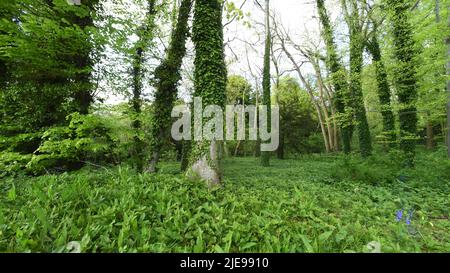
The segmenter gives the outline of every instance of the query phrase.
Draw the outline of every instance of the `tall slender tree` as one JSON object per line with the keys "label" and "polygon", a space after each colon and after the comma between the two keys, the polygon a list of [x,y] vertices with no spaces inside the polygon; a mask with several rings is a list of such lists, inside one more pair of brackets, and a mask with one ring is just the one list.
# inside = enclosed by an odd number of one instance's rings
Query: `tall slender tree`
{"label": "tall slender tree", "polygon": [[362,84],[361,79],[362,75],[364,43],[363,29],[364,23],[363,19],[360,13],[361,8],[356,0],[342,0],[350,36],[350,83],[349,87],[350,97],[350,108],[356,119],[356,126],[358,130],[358,135],[360,152],[363,157],[369,156],[372,152],[372,147],[371,138],[362,91]]}
{"label": "tall slender tree", "polygon": [[[267,106],[267,117],[269,121],[271,120],[271,81],[270,77],[271,57],[271,43],[270,20],[270,0],[265,0],[265,30],[266,34],[265,43],[264,64],[263,69],[263,88],[262,105]],[[270,166],[270,152],[265,151],[261,153],[261,165],[265,167]],[[269,131],[270,129],[270,122],[267,121]]]}
{"label": "tall slender tree", "polygon": [[316,0],[320,20],[322,27],[322,35],[325,41],[327,52],[327,56],[326,63],[329,70],[335,93],[334,99],[334,103],[339,116],[339,124],[341,132],[341,136],[344,153],[350,153],[351,149],[351,142],[353,129],[352,120],[352,116],[347,112],[349,102],[348,85],[346,72],[339,58],[337,51],[337,46],[334,40],[333,33],[333,29],[326,9],[324,0]]}
{"label": "tall slender tree", "polygon": [[133,81],[133,96],[131,102],[134,113],[133,118],[133,122],[132,124],[135,131],[134,142],[134,162],[138,171],[142,171],[143,167],[144,157],[143,150],[144,152],[141,129],[142,96],[143,78],[144,55],[148,47],[153,35],[155,25],[154,24],[154,18],[156,13],[155,4],[156,0],[149,0],[148,3],[147,12],[143,24],[139,29],[137,35],[139,38],[135,45],[133,57],[133,67],[132,71]]}
{"label": "tall slender tree", "polygon": [[[223,35],[222,14],[223,0],[196,0],[195,7],[193,29],[193,41],[195,46],[196,54],[194,62],[195,67],[194,78],[194,96],[202,98],[204,106],[215,105],[224,108],[226,100],[227,71],[225,63]],[[203,139],[192,143],[192,148],[189,167],[187,173],[188,177],[199,179],[204,181],[210,186],[220,185],[222,176],[221,169],[221,153],[223,141],[217,139],[211,140]]]}
{"label": "tall slender tree", "polygon": [[397,94],[400,105],[399,115],[400,125],[400,146],[405,155],[405,165],[410,166],[414,166],[415,146],[417,131],[417,123],[418,121],[416,103],[418,95],[418,91],[416,67],[415,59],[417,54],[410,21],[410,15],[411,5],[410,1],[404,0],[386,0],[388,6],[392,28],[394,47],[394,56],[396,61],[396,65],[394,81]]}
{"label": "tall slender tree", "polygon": [[[448,94],[447,109],[447,138],[448,156],[449,160],[450,158],[450,77],[449,78],[447,81],[447,90]],[[450,37],[447,37],[446,43],[448,48],[447,51],[447,60],[448,58],[447,67],[447,75],[450,76],[450,42]],[[448,16],[448,25],[450,29],[450,16]]]}
{"label": "tall slender tree", "polygon": [[376,22],[372,24],[374,24],[374,28],[371,39],[368,40],[367,44],[367,48],[372,57],[373,62],[375,66],[376,79],[377,85],[377,91],[378,97],[380,101],[381,107],[381,111],[383,122],[383,136],[392,148],[395,143],[396,138],[395,131],[395,122],[394,115],[392,111],[391,102],[391,95],[389,83],[385,65],[382,59],[381,51],[377,35],[378,35]]}
{"label": "tall slender tree", "polygon": [[155,69],[155,78],[156,86],[155,100],[153,104],[153,116],[151,130],[151,158],[147,168],[148,172],[156,172],[163,144],[168,137],[168,129],[170,129],[171,117],[171,112],[177,97],[177,87],[178,83],[181,79],[180,69],[186,52],[186,42],[189,30],[188,23],[192,6],[192,0],[182,0],[175,29],[173,30],[170,43],[166,57],[159,66]]}

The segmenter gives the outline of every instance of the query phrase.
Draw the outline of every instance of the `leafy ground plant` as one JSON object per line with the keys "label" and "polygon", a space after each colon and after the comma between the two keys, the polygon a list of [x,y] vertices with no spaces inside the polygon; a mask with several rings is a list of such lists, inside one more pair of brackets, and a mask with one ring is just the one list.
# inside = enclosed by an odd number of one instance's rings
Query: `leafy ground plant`
{"label": "leafy ground plant", "polygon": [[[210,191],[201,183],[187,181],[178,171],[178,163],[165,163],[158,175],[138,174],[130,168],[121,166],[108,169],[85,168],[76,172],[30,178],[4,178],[0,184],[0,252],[69,252],[77,249],[82,252],[367,252],[371,242],[379,242],[382,252],[448,252],[450,248],[450,231],[449,211],[450,182],[443,171],[448,170],[443,153],[423,154],[419,158],[418,168],[405,172],[392,168],[391,173],[402,173],[403,177],[392,176],[393,181],[375,185],[362,180],[354,180],[331,174],[330,170],[342,165],[348,157],[310,156],[295,160],[274,161],[271,168],[256,167],[255,158],[236,158],[225,161],[225,182],[223,188]],[[398,210],[414,210],[409,224],[398,220]],[[433,165],[437,172],[425,175]],[[388,160],[381,157],[370,160]]]}

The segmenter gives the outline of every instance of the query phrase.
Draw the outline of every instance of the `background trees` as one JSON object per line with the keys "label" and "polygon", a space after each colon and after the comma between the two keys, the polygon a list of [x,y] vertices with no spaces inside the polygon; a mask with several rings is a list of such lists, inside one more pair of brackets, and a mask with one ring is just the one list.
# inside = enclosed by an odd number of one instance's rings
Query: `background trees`
{"label": "background trees", "polygon": [[[157,0],[81,1],[81,5],[69,5],[63,0],[10,0],[1,2],[0,41],[0,115],[2,149],[17,158],[24,156],[21,167],[26,171],[31,156],[35,165],[45,154],[47,171],[51,164],[55,169],[78,168],[90,163],[99,165],[106,164],[132,163],[138,170],[157,171],[158,162],[172,159],[183,160],[183,170],[207,153],[207,144],[193,142],[188,146],[172,140],[168,132],[171,123],[170,112],[174,104],[192,103],[195,96],[203,97],[203,104],[277,105],[281,107],[281,146],[276,153],[280,159],[311,152],[346,153],[359,152],[364,158],[388,143],[394,153],[399,143],[411,167],[416,144],[426,144],[430,150],[438,149],[448,138],[445,106],[447,102],[445,66],[447,62],[447,47],[445,40],[449,35],[444,6],[448,1],[425,0],[416,2],[368,1],[315,1],[306,5],[314,16],[300,17],[308,26],[289,24],[281,11],[265,1],[225,1],[220,9],[213,3],[197,10],[214,23],[206,29],[197,25],[208,24],[199,18],[191,40],[189,32],[193,1]],[[226,141],[223,153],[228,156],[258,156],[260,143],[247,141]],[[90,153],[87,149],[94,143],[107,155],[99,156],[97,151]],[[263,153],[261,164],[267,167],[271,153]],[[98,132],[111,132],[120,130],[105,139],[98,137]],[[68,158],[78,164],[65,164],[62,158]],[[219,139],[217,149],[219,159],[222,144]],[[112,145],[107,149],[100,148],[105,142]],[[219,164],[213,166],[220,178]],[[118,119],[115,128],[109,121]],[[258,9],[248,14],[250,7]],[[227,69],[231,75],[227,84]],[[92,132],[92,138],[82,130]]]}

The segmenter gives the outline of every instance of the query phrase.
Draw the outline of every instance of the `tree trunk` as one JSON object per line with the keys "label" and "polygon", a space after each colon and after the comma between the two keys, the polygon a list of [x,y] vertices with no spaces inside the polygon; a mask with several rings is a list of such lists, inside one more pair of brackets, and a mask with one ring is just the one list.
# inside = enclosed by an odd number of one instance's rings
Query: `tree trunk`
{"label": "tree trunk", "polygon": [[[202,102],[206,107],[212,105],[220,106],[224,110],[226,101],[226,91],[227,75],[224,52],[222,16],[223,1],[219,0],[196,0],[193,27],[193,40],[196,52],[194,63],[195,67],[194,78],[194,97],[202,98]],[[190,164],[187,172],[187,176],[192,179],[205,181],[209,188],[220,185],[222,176],[221,163],[221,159],[223,150],[223,141],[219,140],[200,139],[192,147]]]}
{"label": "tree trunk", "polygon": [[177,85],[181,78],[180,70],[186,51],[186,41],[189,29],[188,24],[189,17],[193,0],[183,0],[180,7],[176,28],[172,31],[172,35],[166,58],[162,62],[156,69],[154,73],[156,84],[155,100],[153,104],[153,116],[151,130],[151,135],[152,139],[150,144],[151,158],[147,168],[148,172],[153,173],[157,171],[157,167],[164,141],[168,139],[168,132],[171,122],[171,112],[177,97]]}
{"label": "tree trunk", "polygon": [[395,122],[394,115],[392,111],[391,102],[391,96],[390,89],[388,81],[386,69],[384,63],[382,59],[380,47],[377,36],[376,28],[373,36],[367,47],[369,52],[372,56],[373,61],[375,65],[376,74],[377,90],[381,106],[381,112],[383,120],[383,136],[392,148],[395,144],[396,137],[395,132]]}
{"label": "tree trunk", "polygon": [[279,146],[277,150],[277,157],[278,159],[283,160],[284,158],[284,145],[285,141],[284,136],[282,132],[280,132],[280,141]]}
{"label": "tree trunk", "polygon": [[[91,71],[93,67],[94,61],[91,57],[93,47],[92,44],[88,50],[84,50],[75,55],[73,60],[75,64],[76,69],[84,71],[76,74],[74,81],[80,84],[79,88],[75,92],[73,97],[78,107],[78,111],[82,114],[88,114],[90,105],[93,101],[93,93],[91,79]],[[89,27],[94,27],[93,13],[95,12],[95,6],[99,0],[91,1],[84,0],[80,3],[88,8],[89,12],[88,16],[79,17],[81,16],[76,16],[72,19],[74,24],[81,28],[83,31]]]}
{"label": "tree trunk", "polygon": [[400,147],[404,153],[405,157],[405,166],[414,167],[415,149],[415,145],[417,134],[417,125],[418,119],[416,105],[418,94],[417,78],[414,59],[416,55],[411,23],[410,25],[410,8],[409,1],[405,0],[388,0],[387,3],[390,10],[393,33],[394,51],[397,69],[396,68],[395,82],[398,99],[401,107],[399,111],[400,127]]}
{"label": "tree trunk", "polygon": [[322,31],[322,35],[325,41],[327,52],[327,67],[328,67],[335,92],[334,103],[339,116],[338,121],[341,133],[341,137],[344,153],[351,153],[351,141],[353,132],[352,117],[346,112],[346,108],[349,108],[347,104],[350,98],[349,93],[345,70],[339,59],[337,52],[337,47],[334,41],[333,35],[333,31],[330,20],[328,16],[324,2],[324,0],[316,0],[319,13],[319,18],[323,28]]}
{"label": "tree trunk", "polygon": [[[448,102],[447,100],[447,141],[448,153],[448,157],[450,160],[450,79],[448,79],[447,82]],[[450,76],[450,37],[448,37],[446,41],[447,47],[448,47],[447,52],[447,60],[448,58],[447,67],[447,75]],[[448,16],[448,25],[450,28],[450,16]],[[450,5],[448,9],[449,11],[450,14]]]}
{"label": "tree trunk", "polygon": [[[265,30],[266,32],[265,47],[263,77],[263,99],[262,104],[267,106],[268,130],[270,132],[271,108],[271,99],[270,66],[271,41],[270,24],[270,5],[269,0],[265,0]],[[261,164],[264,168],[270,166],[270,152],[264,151],[261,154]]]}
{"label": "tree trunk", "polygon": [[372,152],[372,148],[371,137],[366,112],[362,90],[361,76],[363,64],[363,55],[364,47],[362,33],[362,27],[359,14],[359,8],[356,2],[352,2],[352,12],[350,16],[347,20],[349,25],[350,35],[350,92],[352,99],[351,107],[353,109],[357,124],[360,152],[362,157],[368,157]]}

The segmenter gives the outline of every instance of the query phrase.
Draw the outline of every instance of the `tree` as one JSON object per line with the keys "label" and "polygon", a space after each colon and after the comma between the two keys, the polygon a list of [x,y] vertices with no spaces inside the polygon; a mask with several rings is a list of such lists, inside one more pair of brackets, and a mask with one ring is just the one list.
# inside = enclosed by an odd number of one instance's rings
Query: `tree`
{"label": "tree", "polygon": [[416,64],[415,60],[416,56],[415,44],[412,32],[412,27],[410,21],[410,2],[405,0],[387,0],[391,23],[394,47],[394,57],[396,61],[395,75],[394,82],[400,106],[399,114],[400,126],[400,146],[405,155],[405,165],[410,166],[414,166],[415,144],[417,132],[417,124],[418,120],[416,104],[418,92],[416,69]]}
{"label": "tree", "polygon": [[[263,90],[262,105],[267,105],[267,117],[269,121],[271,118],[271,109],[270,111],[271,103],[271,81],[270,76],[271,56],[271,44],[270,21],[270,5],[269,0],[265,0],[265,29],[266,33],[265,44],[264,63],[263,70]],[[261,165],[267,167],[270,165],[270,152],[264,151],[261,154]],[[270,122],[268,122],[268,130],[270,130]]]}
{"label": "tree", "polygon": [[[226,97],[227,71],[224,58],[223,28],[222,23],[222,11],[223,1],[219,0],[196,0],[194,11],[193,36],[193,40],[196,52],[194,63],[195,67],[194,78],[194,97],[202,98],[204,105],[209,106],[216,105],[224,109]],[[222,144],[221,140],[217,139],[210,140],[202,139],[193,144],[189,167],[187,173],[189,177],[199,179],[205,181],[210,187],[220,185],[222,176],[221,169],[221,154]]]}
{"label": "tree", "polygon": [[351,114],[346,111],[349,107],[349,94],[346,72],[338,57],[337,51],[337,47],[334,40],[332,26],[326,10],[324,0],[316,0],[320,21],[322,25],[322,35],[325,41],[327,54],[326,62],[329,70],[332,83],[335,91],[334,103],[339,116],[339,123],[341,130],[341,136],[344,152],[348,154],[351,150],[351,142],[353,127]]}
{"label": "tree", "polygon": [[[448,153],[448,157],[450,160],[450,79],[447,79],[447,91],[448,95],[447,108],[447,139]],[[448,48],[447,49],[447,60],[448,58],[447,65],[447,74],[449,77],[450,73],[450,37],[447,37],[446,42]],[[450,16],[448,16],[448,25],[450,28]]]}
{"label": "tree", "polygon": [[[75,76],[75,81],[79,84],[79,88],[74,93],[74,98],[80,113],[83,114],[88,114],[89,110],[89,107],[93,101],[93,86],[91,82],[92,71],[95,60],[92,58],[93,54],[93,49],[94,47],[91,39],[89,39],[84,50],[80,50],[75,53],[72,60],[75,64],[75,68],[80,70]],[[68,14],[68,20],[78,27],[84,32],[89,34],[92,28],[95,28],[94,23],[94,17],[99,0],[84,0],[79,1],[87,13],[75,13],[74,15]]]}
{"label": "tree", "polygon": [[394,115],[392,111],[391,100],[391,96],[389,83],[385,65],[382,59],[381,51],[380,46],[377,35],[378,35],[378,29],[377,23],[373,22],[374,28],[372,33],[372,37],[367,42],[367,49],[372,56],[372,59],[375,66],[375,70],[377,87],[377,92],[378,96],[381,106],[381,112],[383,120],[383,137],[392,147],[395,143],[396,138],[395,131],[395,122]]}
{"label": "tree", "polygon": [[166,57],[156,69],[154,74],[156,91],[155,96],[155,100],[153,104],[153,116],[151,130],[151,145],[150,143],[151,158],[147,170],[149,172],[156,172],[164,140],[169,136],[168,131],[171,121],[171,112],[177,97],[177,87],[178,83],[181,79],[180,69],[186,52],[186,41],[189,29],[188,22],[192,5],[192,0],[183,0],[180,7],[176,26],[172,33],[171,41],[168,49]]}
{"label": "tree", "polygon": [[133,114],[133,127],[135,131],[134,142],[134,162],[138,171],[142,171],[144,159],[143,148],[143,142],[141,139],[141,119],[140,115],[142,111],[142,87],[143,85],[142,80],[143,76],[144,54],[149,45],[149,42],[152,38],[154,27],[154,17],[156,13],[155,4],[155,0],[148,0],[148,10],[143,24],[139,29],[137,35],[139,37],[134,49],[132,73],[133,79],[133,96],[131,102],[134,113]]}
{"label": "tree", "polygon": [[366,157],[372,154],[372,148],[371,137],[364,104],[364,100],[362,90],[361,76],[363,64],[364,38],[364,25],[365,23],[360,13],[363,9],[359,6],[358,1],[352,0],[342,0],[346,19],[350,35],[350,83],[349,87],[350,97],[348,98],[350,101],[350,108],[354,115],[356,120],[356,126],[358,130],[358,134],[361,157]]}

